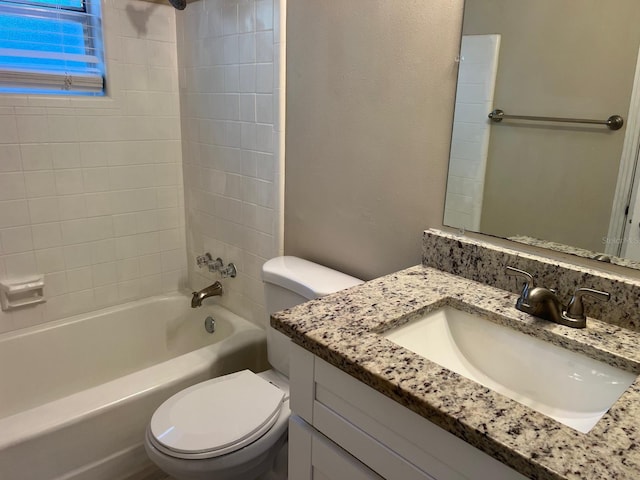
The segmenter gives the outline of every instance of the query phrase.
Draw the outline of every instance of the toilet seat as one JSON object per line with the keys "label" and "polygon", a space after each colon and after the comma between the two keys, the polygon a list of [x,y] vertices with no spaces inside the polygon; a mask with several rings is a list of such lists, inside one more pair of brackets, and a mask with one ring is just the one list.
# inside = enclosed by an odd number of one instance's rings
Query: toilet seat
{"label": "toilet seat", "polygon": [[149,429],[149,439],[156,448],[166,454],[177,458],[194,459],[213,458],[236,451],[260,438],[271,428],[278,418],[285,398],[285,392],[252,372],[246,370],[237,373],[215,378],[188,388],[178,393],[167,400],[157,409],[152,418]]}

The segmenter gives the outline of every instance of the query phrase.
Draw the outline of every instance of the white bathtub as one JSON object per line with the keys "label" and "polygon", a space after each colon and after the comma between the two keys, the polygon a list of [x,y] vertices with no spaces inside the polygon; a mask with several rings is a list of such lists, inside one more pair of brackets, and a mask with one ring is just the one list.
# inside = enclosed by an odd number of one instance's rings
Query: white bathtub
{"label": "white bathtub", "polygon": [[[153,412],[164,399],[187,386],[213,377],[246,368],[258,371],[267,368],[265,331],[208,300],[202,308],[190,309],[190,298],[179,293],[142,300],[18,331],[0,335],[0,479],[5,480],[118,480],[148,467],[149,463],[142,446],[145,428]],[[209,314],[216,320],[216,331],[212,334],[205,332],[204,321]]]}

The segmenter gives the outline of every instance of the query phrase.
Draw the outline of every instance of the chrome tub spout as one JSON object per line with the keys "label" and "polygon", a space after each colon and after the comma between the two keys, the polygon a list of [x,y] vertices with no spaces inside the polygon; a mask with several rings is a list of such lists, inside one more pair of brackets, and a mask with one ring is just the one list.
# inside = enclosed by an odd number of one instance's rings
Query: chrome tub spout
{"label": "chrome tub spout", "polygon": [[219,296],[223,294],[223,289],[222,284],[218,281],[209,286],[197,292],[193,292],[192,295],[191,307],[196,308],[201,306],[204,299],[213,296]]}

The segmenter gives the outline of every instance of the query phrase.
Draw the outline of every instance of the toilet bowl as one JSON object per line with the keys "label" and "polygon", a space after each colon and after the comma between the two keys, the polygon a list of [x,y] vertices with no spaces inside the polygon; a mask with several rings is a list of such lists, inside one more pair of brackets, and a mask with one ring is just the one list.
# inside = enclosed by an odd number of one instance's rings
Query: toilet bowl
{"label": "toilet bowl", "polygon": [[161,469],[178,480],[209,480],[256,479],[269,470],[286,442],[289,415],[288,386],[286,379],[273,370],[256,374],[247,370],[206,381],[185,389],[169,399],[156,410],[146,431],[145,448],[152,461]]}
{"label": "toilet bowl", "polygon": [[[252,480],[256,479],[287,480],[286,459],[289,410],[288,357],[289,338],[269,327],[267,338],[269,361],[273,369],[258,374],[247,370],[215,378],[192,386],[176,394],[164,402],[155,412],[147,429],[145,441],[145,448],[150,458],[157,466],[177,480]],[[263,264],[263,276],[267,311],[274,312],[363,282],[361,280],[296,257],[277,257]]]}

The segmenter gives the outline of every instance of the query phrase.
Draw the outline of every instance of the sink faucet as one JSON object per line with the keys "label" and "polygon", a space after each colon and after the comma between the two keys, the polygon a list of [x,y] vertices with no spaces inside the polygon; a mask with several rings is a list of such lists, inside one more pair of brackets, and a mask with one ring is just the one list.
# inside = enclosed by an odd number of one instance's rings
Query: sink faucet
{"label": "sink faucet", "polygon": [[519,298],[516,303],[516,309],[543,319],[574,328],[586,328],[586,317],[584,313],[583,296],[590,296],[603,301],[608,301],[610,297],[609,293],[587,288],[578,288],[567,305],[568,309],[564,310],[555,290],[542,287],[535,287],[533,276],[525,271],[508,266],[506,270],[507,274],[522,277],[525,281]]}
{"label": "sink faucet", "polygon": [[213,296],[219,296],[223,294],[223,289],[222,284],[218,281],[209,286],[197,292],[193,292],[192,295],[191,307],[196,308],[201,306],[204,299]]}

